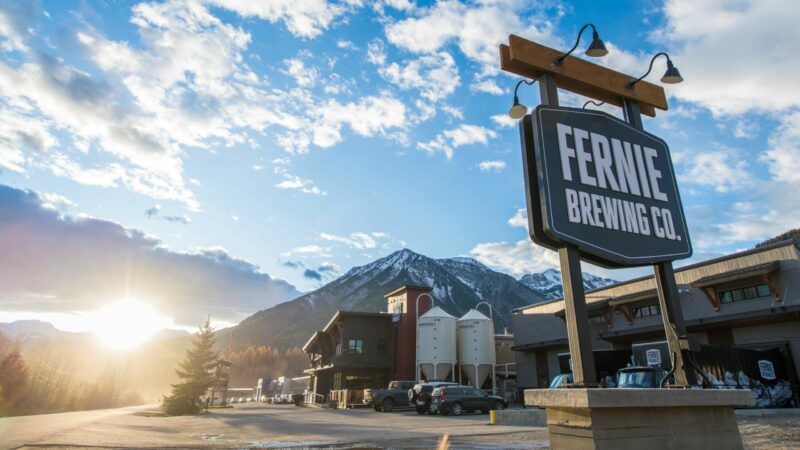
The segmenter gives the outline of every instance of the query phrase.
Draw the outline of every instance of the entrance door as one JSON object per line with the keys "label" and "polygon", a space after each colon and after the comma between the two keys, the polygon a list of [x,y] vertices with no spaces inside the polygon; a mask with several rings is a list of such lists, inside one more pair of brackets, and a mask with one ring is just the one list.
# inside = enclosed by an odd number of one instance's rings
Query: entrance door
{"label": "entrance door", "polygon": [[547,355],[546,351],[538,351],[535,355],[535,359],[537,379],[537,387],[541,388],[545,388],[549,386],[550,379],[549,375],[547,359]]}

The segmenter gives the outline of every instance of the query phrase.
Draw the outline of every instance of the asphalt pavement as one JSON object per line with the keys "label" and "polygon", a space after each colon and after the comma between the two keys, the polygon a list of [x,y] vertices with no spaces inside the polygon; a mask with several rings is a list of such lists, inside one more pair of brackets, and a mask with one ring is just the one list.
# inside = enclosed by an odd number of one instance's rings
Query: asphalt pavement
{"label": "asphalt pavement", "polygon": [[147,407],[137,407],[0,419],[0,448],[55,447],[174,448],[178,447],[203,448],[433,448],[447,434],[450,443],[458,447],[495,449],[502,448],[541,448],[547,445],[545,427],[492,426],[488,424],[488,415],[474,414],[453,417],[418,415],[415,411],[375,412],[370,409],[336,410],[280,405],[245,404],[226,409],[214,409],[207,414],[197,416],[161,417],[144,414]]}

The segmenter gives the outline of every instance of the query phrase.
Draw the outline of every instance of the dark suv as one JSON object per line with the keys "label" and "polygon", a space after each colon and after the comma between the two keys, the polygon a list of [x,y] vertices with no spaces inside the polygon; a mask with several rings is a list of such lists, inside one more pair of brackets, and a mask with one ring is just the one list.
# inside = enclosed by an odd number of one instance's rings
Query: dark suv
{"label": "dark suv", "polygon": [[498,396],[490,395],[484,391],[471,386],[447,386],[434,389],[430,406],[429,411],[432,414],[438,413],[442,415],[461,415],[464,411],[469,412],[480,411],[485,414],[492,410],[501,410],[507,408],[507,401],[503,398]]}
{"label": "dark suv", "polygon": [[431,399],[431,395],[434,389],[438,387],[449,386],[458,386],[459,383],[442,381],[433,381],[414,385],[414,387],[408,391],[409,404],[414,407],[418,414],[424,414],[428,412],[430,408]]}
{"label": "dark suv", "polygon": [[664,369],[651,367],[629,367],[618,370],[617,378],[617,387],[622,388],[659,388],[663,379],[667,376],[668,372]]}

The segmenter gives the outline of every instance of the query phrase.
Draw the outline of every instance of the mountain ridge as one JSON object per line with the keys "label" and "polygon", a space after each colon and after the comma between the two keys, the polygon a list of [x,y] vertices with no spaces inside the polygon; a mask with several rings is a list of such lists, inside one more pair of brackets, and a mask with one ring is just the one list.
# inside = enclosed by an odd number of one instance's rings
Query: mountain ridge
{"label": "mountain ridge", "polygon": [[[557,299],[563,297],[563,289],[561,283],[561,273],[559,270],[550,268],[542,272],[526,274],[519,278],[519,282],[541,293],[547,300]],[[617,283],[619,281],[594,275],[586,272],[582,272],[583,283],[585,292],[591,290]]]}
{"label": "mountain ridge", "polygon": [[314,331],[322,328],[337,310],[378,312],[387,310],[383,295],[406,284],[430,286],[436,304],[452,315],[460,316],[484,300],[492,306],[497,332],[511,327],[511,309],[547,300],[540,293],[519,282],[510,275],[491,269],[473,258],[463,257],[433,259],[408,249],[402,249],[364,265],[351,268],[345,274],[314,291],[292,300],[258,312],[245,319],[238,325],[222,332],[219,341],[222,346],[237,348],[251,344],[268,344],[281,348],[304,344]]}

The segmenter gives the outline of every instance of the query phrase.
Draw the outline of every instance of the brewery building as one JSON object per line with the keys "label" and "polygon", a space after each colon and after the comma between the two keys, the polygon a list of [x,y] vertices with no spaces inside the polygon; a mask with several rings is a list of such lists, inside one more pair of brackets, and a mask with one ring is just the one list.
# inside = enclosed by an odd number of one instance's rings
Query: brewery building
{"label": "brewery building", "polygon": [[[798,406],[798,380],[800,376],[800,251],[794,241],[783,241],[675,269],[684,321],[691,340],[698,343],[695,358],[713,383],[722,386],[748,387],[767,397],[782,395]],[[647,276],[586,292],[586,301],[592,337],[592,346],[598,380],[613,383],[613,376],[619,369],[630,365],[670,367],[670,357],[667,349],[654,277]],[[513,314],[517,368],[517,384],[520,389],[547,387],[554,376],[571,372],[563,298],[516,309]],[[786,398],[783,406],[792,402]]]}

